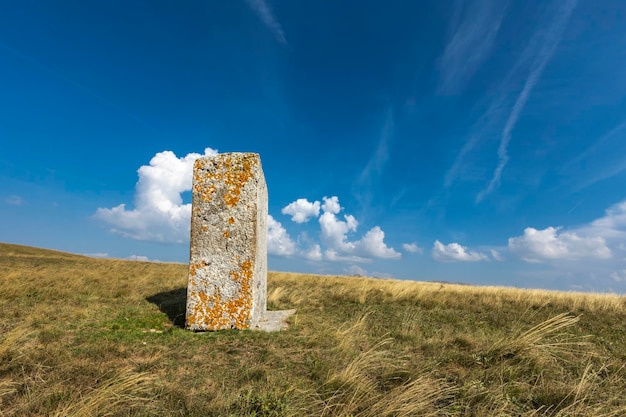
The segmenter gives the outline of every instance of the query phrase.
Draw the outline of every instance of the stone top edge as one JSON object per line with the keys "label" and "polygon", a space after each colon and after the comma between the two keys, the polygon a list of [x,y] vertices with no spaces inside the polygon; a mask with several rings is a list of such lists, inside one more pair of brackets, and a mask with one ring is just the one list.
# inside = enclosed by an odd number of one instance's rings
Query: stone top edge
{"label": "stone top edge", "polygon": [[228,152],[224,153],[219,153],[215,155],[202,156],[197,159],[213,159],[223,157],[255,157],[260,159],[260,154],[252,152]]}

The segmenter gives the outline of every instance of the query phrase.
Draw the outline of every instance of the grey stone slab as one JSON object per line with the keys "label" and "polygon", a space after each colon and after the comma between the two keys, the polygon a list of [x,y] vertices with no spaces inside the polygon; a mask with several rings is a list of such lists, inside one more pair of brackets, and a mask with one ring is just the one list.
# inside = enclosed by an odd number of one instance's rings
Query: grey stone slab
{"label": "grey stone slab", "polygon": [[267,232],[267,189],[259,155],[252,153],[226,153],[196,159],[193,174],[189,275],[187,293],[186,328],[195,331],[230,329],[248,329],[257,327],[266,310],[267,254],[266,246]]}
{"label": "grey stone slab", "polygon": [[255,330],[260,330],[268,332],[275,332],[287,329],[288,325],[287,321],[289,317],[290,317],[296,313],[295,308],[290,310],[270,311],[266,311],[263,316]]}

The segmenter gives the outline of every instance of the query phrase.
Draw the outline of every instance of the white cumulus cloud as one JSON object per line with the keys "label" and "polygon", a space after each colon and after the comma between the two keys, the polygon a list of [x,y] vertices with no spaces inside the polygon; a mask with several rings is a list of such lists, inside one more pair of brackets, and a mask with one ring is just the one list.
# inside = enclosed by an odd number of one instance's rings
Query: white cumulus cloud
{"label": "white cumulus cloud", "polygon": [[338,262],[364,263],[371,263],[373,259],[359,256],[339,253],[338,251],[331,249],[327,249],[324,253],[324,259],[329,261]]}
{"label": "white cumulus cloud", "polygon": [[132,239],[149,241],[182,243],[189,238],[189,231],[191,211],[191,204],[183,204],[181,193],[191,190],[193,164],[196,159],[202,156],[216,155],[217,151],[210,148],[206,148],[203,155],[196,153],[190,153],[183,157],[179,158],[171,151],[164,151],[156,154],[147,165],[140,167],[138,171],[139,179],[135,187],[135,209],[127,209],[125,203],[112,208],[99,208],[95,213],[94,217],[110,225],[113,232]]}
{"label": "white cumulus cloud", "polygon": [[357,220],[351,215],[344,215],[344,220],[338,219],[336,215],[341,211],[341,207],[336,196],[330,198],[324,197],[324,203],[322,206],[324,213],[320,216],[319,221],[321,229],[321,234],[323,242],[332,249],[342,252],[352,252],[355,248],[355,244],[348,241],[347,236],[348,232],[355,232],[358,226]]}
{"label": "white cumulus cloud", "polygon": [[140,255],[131,255],[126,258],[128,260],[130,260],[144,262],[148,262],[152,261],[146,256]]}
{"label": "white cumulus cloud", "polygon": [[320,244],[316,244],[307,250],[303,252],[303,256],[307,259],[313,261],[319,261],[323,259],[323,254],[321,250]]}
{"label": "white cumulus cloud", "polygon": [[340,206],[338,197],[337,196],[333,196],[329,198],[323,197],[324,204],[322,206],[323,211],[329,213],[333,214],[337,214],[341,211],[342,207]]}
{"label": "white cumulus cloud", "polygon": [[321,230],[321,237],[322,241],[328,248],[325,253],[326,260],[341,261],[353,258],[362,261],[370,257],[390,259],[399,259],[401,254],[385,244],[384,239],[385,234],[379,226],[376,226],[371,229],[359,240],[353,241],[349,240],[348,235],[351,232],[356,232],[359,223],[354,216],[348,214],[343,216],[343,221],[336,216],[343,209],[340,204],[338,197],[334,196],[329,198],[323,197],[324,202],[322,205],[323,214],[319,217],[319,222]]}
{"label": "white cumulus cloud", "polygon": [[105,258],[109,257],[109,254],[104,252],[99,252],[97,253],[83,253],[82,255],[89,257],[96,258]]}
{"label": "white cumulus cloud", "polygon": [[282,213],[286,215],[290,215],[293,221],[297,223],[303,223],[308,222],[311,218],[319,216],[320,210],[320,201],[310,202],[306,199],[302,198],[291,203],[282,209]]}
{"label": "white cumulus cloud", "polygon": [[403,246],[402,247],[405,252],[412,253],[423,253],[423,248],[419,247],[416,243],[405,243],[401,245]]}
{"label": "white cumulus cloud", "polygon": [[578,280],[570,286],[579,285],[581,290],[590,291],[609,291],[626,292],[626,259],[624,255],[626,239],[626,199],[605,209],[604,215],[590,222],[566,228],[558,227],[547,227],[542,230],[527,226],[522,235],[508,238],[508,251],[511,255],[530,263],[539,263],[547,265],[541,272],[543,278],[548,272],[569,281]]}
{"label": "white cumulus cloud", "polygon": [[601,236],[582,236],[574,232],[560,232],[561,228],[549,227],[540,231],[531,227],[527,227],[522,236],[509,238],[508,243],[509,251],[515,254],[525,261],[532,262],[543,262],[553,260],[575,260],[589,258],[602,259],[611,258],[611,250],[607,247],[605,239]]}
{"label": "white cumulus cloud", "polygon": [[276,221],[271,215],[268,215],[267,249],[268,254],[283,256],[290,256],[296,254],[296,245],[280,222]]}
{"label": "white cumulus cloud", "polygon": [[384,242],[384,233],[379,226],[375,226],[366,233],[361,240],[355,243],[355,246],[364,254],[379,258],[392,259],[398,259],[402,256],[400,253],[389,247]]}
{"label": "white cumulus cloud", "polygon": [[433,245],[432,254],[433,259],[440,262],[466,261],[471,262],[486,260],[489,258],[485,254],[469,250],[466,247],[454,242],[446,245],[442,244],[440,241],[436,240]]}
{"label": "white cumulus cloud", "polygon": [[592,236],[600,236],[607,240],[614,241],[618,241],[622,244],[626,239],[626,200],[622,201],[622,202],[612,205],[605,211],[605,215],[591,222],[588,226],[580,228],[580,232]]}

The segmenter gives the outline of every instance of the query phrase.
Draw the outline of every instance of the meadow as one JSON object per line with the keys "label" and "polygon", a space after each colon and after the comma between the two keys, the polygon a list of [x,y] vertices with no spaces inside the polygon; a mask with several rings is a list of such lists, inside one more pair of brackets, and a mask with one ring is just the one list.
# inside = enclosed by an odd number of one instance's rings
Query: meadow
{"label": "meadow", "polygon": [[268,309],[297,309],[288,329],[280,332],[230,331],[195,333],[184,330],[187,265],[100,259],[16,245],[0,244],[0,416],[444,416],[626,416],[626,296],[559,292],[350,277],[323,276],[270,272],[268,278]]}

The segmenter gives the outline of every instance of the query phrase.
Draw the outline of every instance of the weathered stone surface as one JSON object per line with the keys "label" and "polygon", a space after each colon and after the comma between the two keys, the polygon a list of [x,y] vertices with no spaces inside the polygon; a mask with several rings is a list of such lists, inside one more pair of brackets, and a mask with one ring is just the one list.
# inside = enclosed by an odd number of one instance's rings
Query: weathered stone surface
{"label": "weathered stone surface", "polygon": [[252,153],[225,153],[196,160],[193,173],[190,258],[186,313],[186,328],[196,331],[230,329],[245,329],[257,327],[266,309],[267,255],[266,243],[267,229],[267,189],[259,155]]}

